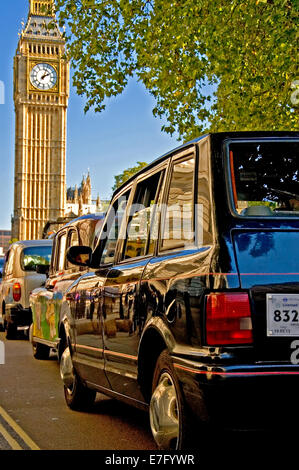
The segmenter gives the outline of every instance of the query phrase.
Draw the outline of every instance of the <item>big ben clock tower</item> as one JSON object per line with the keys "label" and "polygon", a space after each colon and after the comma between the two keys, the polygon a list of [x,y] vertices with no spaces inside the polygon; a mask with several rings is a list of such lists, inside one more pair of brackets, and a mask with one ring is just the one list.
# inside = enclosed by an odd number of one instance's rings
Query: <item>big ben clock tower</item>
{"label": "big ben clock tower", "polygon": [[69,64],[65,57],[65,41],[57,23],[54,10],[54,0],[30,0],[27,24],[21,33],[14,61],[14,97],[16,121],[15,128],[15,170],[14,213],[12,221],[12,237],[20,240],[41,238],[42,229],[47,221],[55,219],[64,215],[66,194],[66,120],[69,91]]}

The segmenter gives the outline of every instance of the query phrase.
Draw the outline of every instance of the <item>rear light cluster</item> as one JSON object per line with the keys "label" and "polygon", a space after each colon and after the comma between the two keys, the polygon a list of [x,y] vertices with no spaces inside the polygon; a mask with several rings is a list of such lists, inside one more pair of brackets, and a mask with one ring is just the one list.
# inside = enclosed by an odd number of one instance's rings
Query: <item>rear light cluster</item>
{"label": "rear light cluster", "polygon": [[21,297],[21,287],[20,283],[16,282],[18,283],[14,283],[12,291],[14,301],[16,302],[20,301]]}
{"label": "rear light cluster", "polygon": [[249,298],[247,293],[210,293],[206,299],[206,339],[208,345],[248,344],[253,343],[251,314]]}

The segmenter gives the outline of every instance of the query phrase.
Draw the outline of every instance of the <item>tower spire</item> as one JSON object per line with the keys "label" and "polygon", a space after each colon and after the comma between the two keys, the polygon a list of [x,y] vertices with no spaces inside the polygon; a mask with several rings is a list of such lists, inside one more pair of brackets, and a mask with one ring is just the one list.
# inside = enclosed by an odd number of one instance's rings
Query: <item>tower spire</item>
{"label": "tower spire", "polygon": [[58,23],[55,18],[54,8],[55,4],[54,0],[31,0],[26,3],[29,7],[27,23],[20,36],[14,62],[14,97],[16,121],[15,150],[15,176],[14,213],[12,226],[13,238],[24,240],[38,239],[46,222],[63,216],[65,211],[65,201],[66,125],[69,88],[69,64],[65,56],[65,39],[59,29]]}
{"label": "tower spire", "polygon": [[29,0],[30,6],[29,14],[31,15],[53,17],[55,16],[55,5],[54,0]]}

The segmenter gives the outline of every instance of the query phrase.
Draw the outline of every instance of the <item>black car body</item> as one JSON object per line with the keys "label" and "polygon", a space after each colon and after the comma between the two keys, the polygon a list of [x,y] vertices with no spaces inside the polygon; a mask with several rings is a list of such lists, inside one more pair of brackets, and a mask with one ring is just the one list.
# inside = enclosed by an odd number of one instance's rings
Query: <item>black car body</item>
{"label": "black car body", "polygon": [[63,314],[61,310],[63,303],[64,294],[70,285],[80,277],[86,269],[72,264],[67,261],[66,256],[67,249],[71,246],[85,245],[92,247],[96,245],[100,229],[103,222],[104,214],[87,214],[74,219],[58,230],[53,239],[53,247],[51,261],[48,271],[48,276],[46,281],[42,286],[35,289],[30,293],[29,300],[30,306],[32,313],[32,322],[29,335],[34,357],[38,359],[48,359],[51,348],[59,352],[61,325],[61,318]]}
{"label": "black car body", "polygon": [[[90,266],[91,270],[80,278],[67,293],[64,323],[67,341],[61,368],[67,404],[74,409],[94,399],[96,390],[150,410],[151,431],[159,447],[181,449],[186,447],[195,416],[198,423],[238,421],[240,425],[249,422],[252,416],[264,417],[284,413],[277,404],[277,398],[288,397],[298,388],[299,372],[296,357],[299,332],[299,224],[298,157],[299,134],[288,132],[242,132],[209,134],[192,141],[154,161],[115,192],[103,226],[102,237],[94,251],[70,249],[68,255],[73,262],[82,254],[81,263]],[[114,225],[116,240],[109,236]]]}

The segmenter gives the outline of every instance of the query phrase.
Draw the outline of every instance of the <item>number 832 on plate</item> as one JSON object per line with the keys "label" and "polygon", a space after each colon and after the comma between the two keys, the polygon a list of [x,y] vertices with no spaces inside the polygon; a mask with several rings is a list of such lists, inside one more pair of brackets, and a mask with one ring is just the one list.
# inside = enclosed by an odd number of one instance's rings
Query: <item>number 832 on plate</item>
{"label": "number 832 on plate", "polygon": [[282,337],[295,336],[299,337],[299,294],[267,294],[267,336],[276,337]]}

